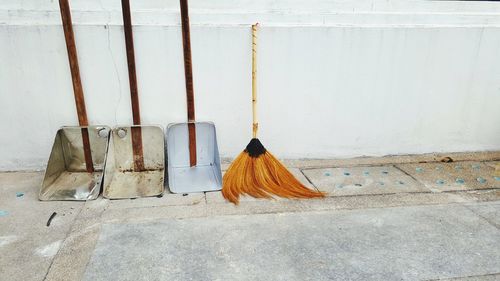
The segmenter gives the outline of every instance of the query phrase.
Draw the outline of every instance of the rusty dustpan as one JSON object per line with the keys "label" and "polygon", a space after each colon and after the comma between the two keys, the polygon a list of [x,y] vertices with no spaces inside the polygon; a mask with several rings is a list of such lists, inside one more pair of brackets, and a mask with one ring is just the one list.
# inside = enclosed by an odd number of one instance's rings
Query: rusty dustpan
{"label": "rusty dustpan", "polygon": [[222,178],[219,154],[218,150],[215,126],[210,122],[195,122],[194,93],[193,85],[189,21],[187,0],[180,0],[183,44],[185,79],[187,99],[187,107],[188,123],[174,123],[168,125],[167,130],[168,180],[170,190],[174,193],[182,193],[199,192],[220,190],[222,187]]}
{"label": "rusty dustpan", "polygon": [[83,90],[80,77],[77,55],[68,0],[60,0],[59,2],[67,50],[69,60],[76,106],[80,126],[63,127],[57,132],[43,180],[39,195],[39,200],[89,200],[98,198],[103,176],[110,129],[105,126],[88,126]]}
{"label": "rusty dustpan", "polygon": [[135,64],[135,60],[132,29],[129,0],[122,0],[122,6],[128,67],[128,72],[131,95],[132,110],[134,126],[119,126],[114,128],[111,133],[109,150],[106,162],[106,168],[104,180],[104,187],[103,196],[110,199],[118,199],[144,197],[161,195],[164,190],[164,174],[165,170],[164,151],[164,134],[163,129],[159,126],[145,125],[141,125]]}

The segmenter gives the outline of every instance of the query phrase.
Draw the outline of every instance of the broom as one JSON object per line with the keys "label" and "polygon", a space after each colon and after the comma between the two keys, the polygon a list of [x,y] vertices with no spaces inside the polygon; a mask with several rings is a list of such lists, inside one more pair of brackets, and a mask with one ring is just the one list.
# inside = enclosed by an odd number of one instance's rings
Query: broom
{"label": "broom", "polygon": [[223,182],[222,195],[229,201],[238,205],[240,195],[249,195],[258,198],[272,198],[274,195],[287,198],[310,198],[325,197],[324,193],[311,190],[298,181],[286,168],[283,164],[268,151],[264,147],[257,137],[258,126],[257,115],[256,68],[257,24],[252,25],[252,101],[253,123],[253,137],[244,151],[240,153],[230,166],[223,178]]}

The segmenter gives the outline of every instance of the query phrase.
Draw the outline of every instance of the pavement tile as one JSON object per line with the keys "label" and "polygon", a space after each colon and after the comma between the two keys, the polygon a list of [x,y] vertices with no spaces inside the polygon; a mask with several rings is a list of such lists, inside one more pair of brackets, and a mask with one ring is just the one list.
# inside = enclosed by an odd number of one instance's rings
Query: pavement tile
{"label": "pavement tile", "polygon": [[487,161],[483,162],[483,163],[494,168],[496,167],[496,165],[500,164],[500,161]]}
{"label": "pavement tile", "polygon": [[[43,280],[47,269],[58,252],[71,226],[86,202],[64,201],[38,201],[38,195],[40,186],[43,179],[43,173],[37,172],[19,172],[17,173],[0,173],[0,280],[21,280],[25,281],[38,280]],[[55,211],[56,213],[48,227],[47,225],[48,219]]]}
{"label": "pavement tile", "polygon": [[493,175],[495,179],[500,181],[500,161],[488,161],[483,163],[492,167],[493,167],[494,170]]}
{"label": "pavement tile", "polygon": [[471,161],[463,162],[439,163],[424,163],[402,164],[396,166],[411,175],[427,187],[436,192],[445,191],[472,190],[496,188],[500,188],[500,179],[496,179],[493,175],[494,168],[484,163]]}
{"label": "pavement tile", "polygon": [[109,205],[109,200],[99,199],[97,200],[87,201],[72,226],[58,253],[55,257],[43,281],[55,281],[80,280],[85,270],[85,266],[89,261],[98,239],[101,229],[101,218],[102,214]]}
{"label": "pavement tile", "polygon": [[94,252],[86,269],[83,280],[258,280],[388,280],[427,280],[496,273],[500,267],[499,230],[463,206],[456,205],[440,206],[423,206],[324,212],[284,213],[276,214],[220,216],[204,218],[170,219],[144,223],[104,224]]}
{"label": "pavement tile", "polygon": [[403,193],[408,192],[424,192],[428,191],[425,187],[415,180],[398,169],[392,166],[374,166],[372,167],[356,167],[334,168],[308,169],[301,170],[305,175],[319,190],[327,192],[331,196],[337,196],[373,194]]}

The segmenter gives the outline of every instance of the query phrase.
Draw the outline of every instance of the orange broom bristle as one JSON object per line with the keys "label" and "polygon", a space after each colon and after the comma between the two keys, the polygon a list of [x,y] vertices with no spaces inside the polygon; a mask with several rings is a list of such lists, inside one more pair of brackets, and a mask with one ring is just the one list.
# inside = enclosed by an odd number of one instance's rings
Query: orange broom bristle
{"label": "orange broom bristle", "polygon": [[308,188],[298,181],[286,168],[283,164],[263,147],[257,139],[253,139],[247,147],[233,162],[223,177],[223,184],[222,195],[229,201],[238,205],[240,195],[248,195],[258,198],[270,198],[277,196],[287,198],[317,198],[326,196],[323,192],[315,191]]}

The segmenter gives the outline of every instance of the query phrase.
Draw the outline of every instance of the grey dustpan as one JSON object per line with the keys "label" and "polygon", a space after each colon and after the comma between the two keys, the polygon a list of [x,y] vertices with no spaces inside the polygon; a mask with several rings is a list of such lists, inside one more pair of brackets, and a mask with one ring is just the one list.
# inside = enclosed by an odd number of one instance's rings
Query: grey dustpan
{"label": "grey dustpan", "polygon": [[197,166],[190,167],[189,140],[188,123],[177,123],[171,124],[167,127],[168,181],[170,190],[174,193],[184,193],[221,190],[222,178],[219,154],[217,143],[216,132],[214,124],[209,122],[196,122],[195,125],[197,139],[196,144]]}
{"label": "grey dustpan", "polygon": [[67,0],[60,0],[59,2],[73,85],[74,95],[80,127],[64,127],[58,130],[52,149],[39,195],[39,200],[89,200],[98,198],[102,181],[110,129],[102,126],[88,126],[88,123],[82,86],[79,71],[77,55],[73,31],[69,4]]}
{"label": "grey dustpan", "polygon": [[141,125],[137,82],[136,74],[134,48],[129,0],[122,0],[122,6],[128,66],[128,72],[131,95],[131,101],[134,126],[120,126],[113,129],[111,136],[109,152],[106,165],[110,169],[106,169],[103,196],[110,199],[118,199],[156,196],[162,194],[164,190],[164,174],[165,168],[164,153],[164,133],[162,128],[158,126]]}
{"label": "grey dustpan", "polygon": [[205,122],[195,122],[194,94],[192,72],[192,67],[189,24],[188,9],[187,0],[180,0],[181,13],[185,75],[188,123],[182,123],[170,124],[167,129],[167,147],[168,167],[169,187],[172,192],[177,193],[183,193],[198,192],[220,190],[222,187],[222,178],[217,143],[215,127],[213,123]]}

